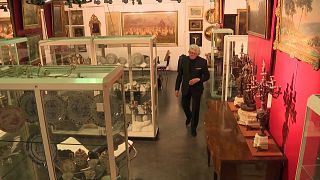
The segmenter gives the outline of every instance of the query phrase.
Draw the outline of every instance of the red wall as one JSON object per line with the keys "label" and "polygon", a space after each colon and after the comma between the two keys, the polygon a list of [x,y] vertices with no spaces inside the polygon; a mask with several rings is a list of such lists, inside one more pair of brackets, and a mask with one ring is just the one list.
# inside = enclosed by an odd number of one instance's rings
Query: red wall
{"label": "red wall", "polygon": [[[21,0],[11,0],[13,6],[13,10],[11,10],[11,15],[15,16],[14,17],[15,26],[16,36],[20,37],[24,37],[27,35],[38,34],[42,34],[42,32],[41,28],[30,29],[26,30],[23,29],[22,12],[22,4]],[[51,15],[51,4],[46,4],[44,7],[45,16],[46,22],[48,38],[52,36],[52,30],[51,26],[52,22]]]}
{"label": "red wall", "polygon": [[[296,92],[296,100],[295,105],[296,117],[294,122],[294,116],[286,116],[286,106],[283,97],[284,93],[277,98],[273,100],[271,109],[270,122],[270,132],[283,151],[288,160],[288,167],[287,171],[288,179],[291,180],[295,179],[295,175],[296,171],[300,148],[306,105],[308,97],[312,94],[320,94],[320,71],[313,70],[311,65],[289,57],[289,55],[277,50],[276,55],[274,60],[271,60],[271,55],[275,28],[274,24],[276,21],[274,13],[277,4],[277,0],[273,0],[272,24],[271,31],[271,38],[268,40],[249,35],[249,53],[250,57],[254,58],[258,66],[258,73],[261,72],[261,63],[263,59],[265,59],[267,67],[266,69],[270,69],[270,64],[274,62],[274,73],[277,84],[282,87],[282,93],[286,88],[287,84],[293,85],[292,93]],[[281,143],[285,142],[284,145]]]}

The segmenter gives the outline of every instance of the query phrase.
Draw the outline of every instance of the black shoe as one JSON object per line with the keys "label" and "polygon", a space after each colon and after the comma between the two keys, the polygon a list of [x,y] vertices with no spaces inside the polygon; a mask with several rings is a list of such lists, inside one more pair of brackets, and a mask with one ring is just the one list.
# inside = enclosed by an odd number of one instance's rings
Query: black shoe
{"label": "black shoe", "polygon": [[191,133],[192,136],[195,137],[197,136],[197,134],[196,130],[192,130]]}
{"label": "black shoe", "polygon": [[191,118],[189,119],[190,118],[186,119],[185,124],[187,127],[190,123],[191,121]]}

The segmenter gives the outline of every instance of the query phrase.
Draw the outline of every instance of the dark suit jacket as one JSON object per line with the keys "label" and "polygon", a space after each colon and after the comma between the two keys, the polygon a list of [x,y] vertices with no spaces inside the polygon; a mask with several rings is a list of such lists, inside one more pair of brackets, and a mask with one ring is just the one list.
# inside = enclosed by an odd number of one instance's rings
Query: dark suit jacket
{"label": "dark suit jacket", "polygon": [[[210,77],[207,65],[207,61],[204,59],[198,56],[196,59],[192,60],[189,59],[189,56],[183,55],[182,54],[179,58],[178,65],[178,74],[176,80],[175,90],[179,90],[181,84],[181,89],[182,95],[185,95],[190,91],[195,94],[202,94],[204,88],[203,86],[203,82],[207,81]],[[193,79],[194,78],[200,78],[200,81],[192,86],[189,86],[189,80]],[[196,61],[193,69],[190,70],[189,62],[191,61]]]}

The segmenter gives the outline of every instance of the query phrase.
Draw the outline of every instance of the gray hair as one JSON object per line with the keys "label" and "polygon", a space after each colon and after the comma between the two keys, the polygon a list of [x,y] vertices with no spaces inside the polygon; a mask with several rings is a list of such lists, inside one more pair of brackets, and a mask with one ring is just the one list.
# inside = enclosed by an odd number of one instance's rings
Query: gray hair
{"label": "gray hair", "polygon": [[199,46],[195,44],[191,44],[189,48],[189,50],[193,50],[198,54],[196,55],[200,55],[200,50]]}

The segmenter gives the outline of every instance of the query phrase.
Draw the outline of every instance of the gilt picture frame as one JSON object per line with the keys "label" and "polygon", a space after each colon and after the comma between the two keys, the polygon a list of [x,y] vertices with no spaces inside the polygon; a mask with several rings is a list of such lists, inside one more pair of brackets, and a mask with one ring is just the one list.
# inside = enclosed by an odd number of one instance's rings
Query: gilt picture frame
{"label": "gilt picture frame", "polygon": [[73,37],[81,37],[85,36],[84,26],[73,26],[72,29],[72,33]]}
{"label": "gilt picture frame", "polygon": [[236,27],[236,35],[247,35],[248,33],[247,27],[248,29],[247,21],[248,17],[247,19],[247,9],[237,9]]}
{"label": "gilt picture frame", "polygon": [[320,1],[311,1],[310,8],[306,11],[301,8],[307,8],[304,7],[295,6],[294,12],[289,6],[284,6],[284,4],[288,3],[288,0],[279,0],[276,14],[277,16],[276,35],[274,43],[274,49],[277,49],[290,55],[290,57],[294,57],[304,62],[311,64],[314,70],[320,70],[320,36],[319,32],[320,24],[320,15],[318,11],[320,7]]}
{"label": "gilt picture frame", "polygon": [[91,35],[101,35],[101,23],[98,18],[94,13],[91,17],[90,22],[89,20],[89,24]]}
{"label": "gilt picture frame", "polygon": [[188,17],[191,18],[202,18],[203,16],[203,6],[189,6],[188,9]]}
{"label": "gilt picture frame", "polygon": [[82,25],[84,24],[83,15],[83,11],[81,10],[72,10],[70,11],[71,19],[71,25]]}
{"label": "gilt picture frame", "polygon": [[248,34],[260,37],[265,39],[269,39],[270,38],[270,34],[271,14],[271,1],[269,0],[247,0],[247,10],[248,22],[247,20],[248,28]]}
{"label": "gilt picture frame", "polygon": [[189,31],[202,31],[203,29],[203,20],[201,19],[190,19],[189,22]]}
{"label": "gilt picture frame", "polygon": [[24,30],[29,29],[33,29],[42,27],[41,26],[40,10],[40,6],[35,5],[26,3],[26,0],[22,0],[22,12],[23,24],[23,28]]}
{"label": "gilt picture frame", "polygon": [[13,27],[11,22],[10,17],[6,17],[4,18],[0,18],[0,39],[3,38],[13,38],[14,33],[13,31]]}
{"label": "gilt picture frame", "polygon": [[162,46],[178,46],[178,11],[164,11],[162,12],[152,12],[130,13],[122,13],[122,35],[155,35],[157,38],[157,45]]}

